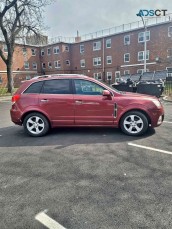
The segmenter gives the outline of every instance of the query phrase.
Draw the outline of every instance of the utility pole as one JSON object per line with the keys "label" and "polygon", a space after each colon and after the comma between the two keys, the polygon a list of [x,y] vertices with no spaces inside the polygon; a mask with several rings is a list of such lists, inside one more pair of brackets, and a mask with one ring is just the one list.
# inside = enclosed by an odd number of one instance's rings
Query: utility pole
{"label": "utility pole", "polygon": [[142,13],[137,13],[139,14],[135,14],[140,17],[141,17],[143,23],[144,29],[144,72],[146,72],[146,63],[147,65],[146,61],[147,47],[147,41],[146,37],[147,31],[146,22],[144,20],[142,15],[140,14]]}

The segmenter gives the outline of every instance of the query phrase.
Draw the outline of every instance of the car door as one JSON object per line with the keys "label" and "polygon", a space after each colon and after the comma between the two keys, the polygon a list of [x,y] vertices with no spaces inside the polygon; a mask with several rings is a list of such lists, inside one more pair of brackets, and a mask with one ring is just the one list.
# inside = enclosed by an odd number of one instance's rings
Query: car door
{"label": "car door", "polygon": [[39,96],[39,105],[41,109],[42,110],[47,113],[53,125],[53,126],[57,126],[62,125],[62,126],[69,125],[74,125],[74,105],[72,89],[71,84],[71,80],[69,79],[54,79],[50,80],[45,80],[44,84],[43,85],[42,90]]}
{"label": "car door", "polygon": [[103,87],[91,81],[87,80],[80,79],[76,79],[72,81],[74,86],[75,92],[74,96],[75,112],[75,125],[96,125],[100,126],[109,125],[113,125],[113,120],[114,104],[113,100],[111,96],[107,97],[102,95],[103,90],[106,90]]}

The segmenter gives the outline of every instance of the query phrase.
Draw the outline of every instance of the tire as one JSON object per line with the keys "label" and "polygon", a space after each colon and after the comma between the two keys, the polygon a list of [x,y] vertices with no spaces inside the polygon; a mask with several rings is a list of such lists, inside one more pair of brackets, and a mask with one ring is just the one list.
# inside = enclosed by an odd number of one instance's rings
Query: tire
{"label": "tire", "polygon": [[144,134],[148,129],[149,125],[147,117],[141,112],[137,111],[130,111],[123,115],[120,122],[120,127],[123,132],[128,135],[133,136],[138,136]]}
{"label": "tire", "polygon": [[23,126],[26,133],[31,136],[38,137],[43,136],[49,131],[50,127],[49,123],[46,117],[40,113],[34,112],[29,114],[24,118]]}

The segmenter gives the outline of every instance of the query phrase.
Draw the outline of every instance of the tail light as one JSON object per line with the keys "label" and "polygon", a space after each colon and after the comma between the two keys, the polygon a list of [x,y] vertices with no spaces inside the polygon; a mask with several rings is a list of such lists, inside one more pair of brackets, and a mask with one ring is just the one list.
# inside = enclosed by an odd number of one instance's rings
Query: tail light
{"label": "tail light", "polygon": [[17,102],[20,98],[20,95],[18,94],[14,95],[12,98],[12,102],[13,104]]}

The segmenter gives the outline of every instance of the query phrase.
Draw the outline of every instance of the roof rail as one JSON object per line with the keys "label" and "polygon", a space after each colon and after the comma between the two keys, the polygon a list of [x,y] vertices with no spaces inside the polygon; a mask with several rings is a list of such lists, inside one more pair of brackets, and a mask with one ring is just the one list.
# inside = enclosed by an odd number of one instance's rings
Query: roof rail
{"label": "roof rail", "polygon": [[33,77],[32,79],[46,78],[57,76],[79,76],[83,74],[52,74],[50,75],[42,75]]}

